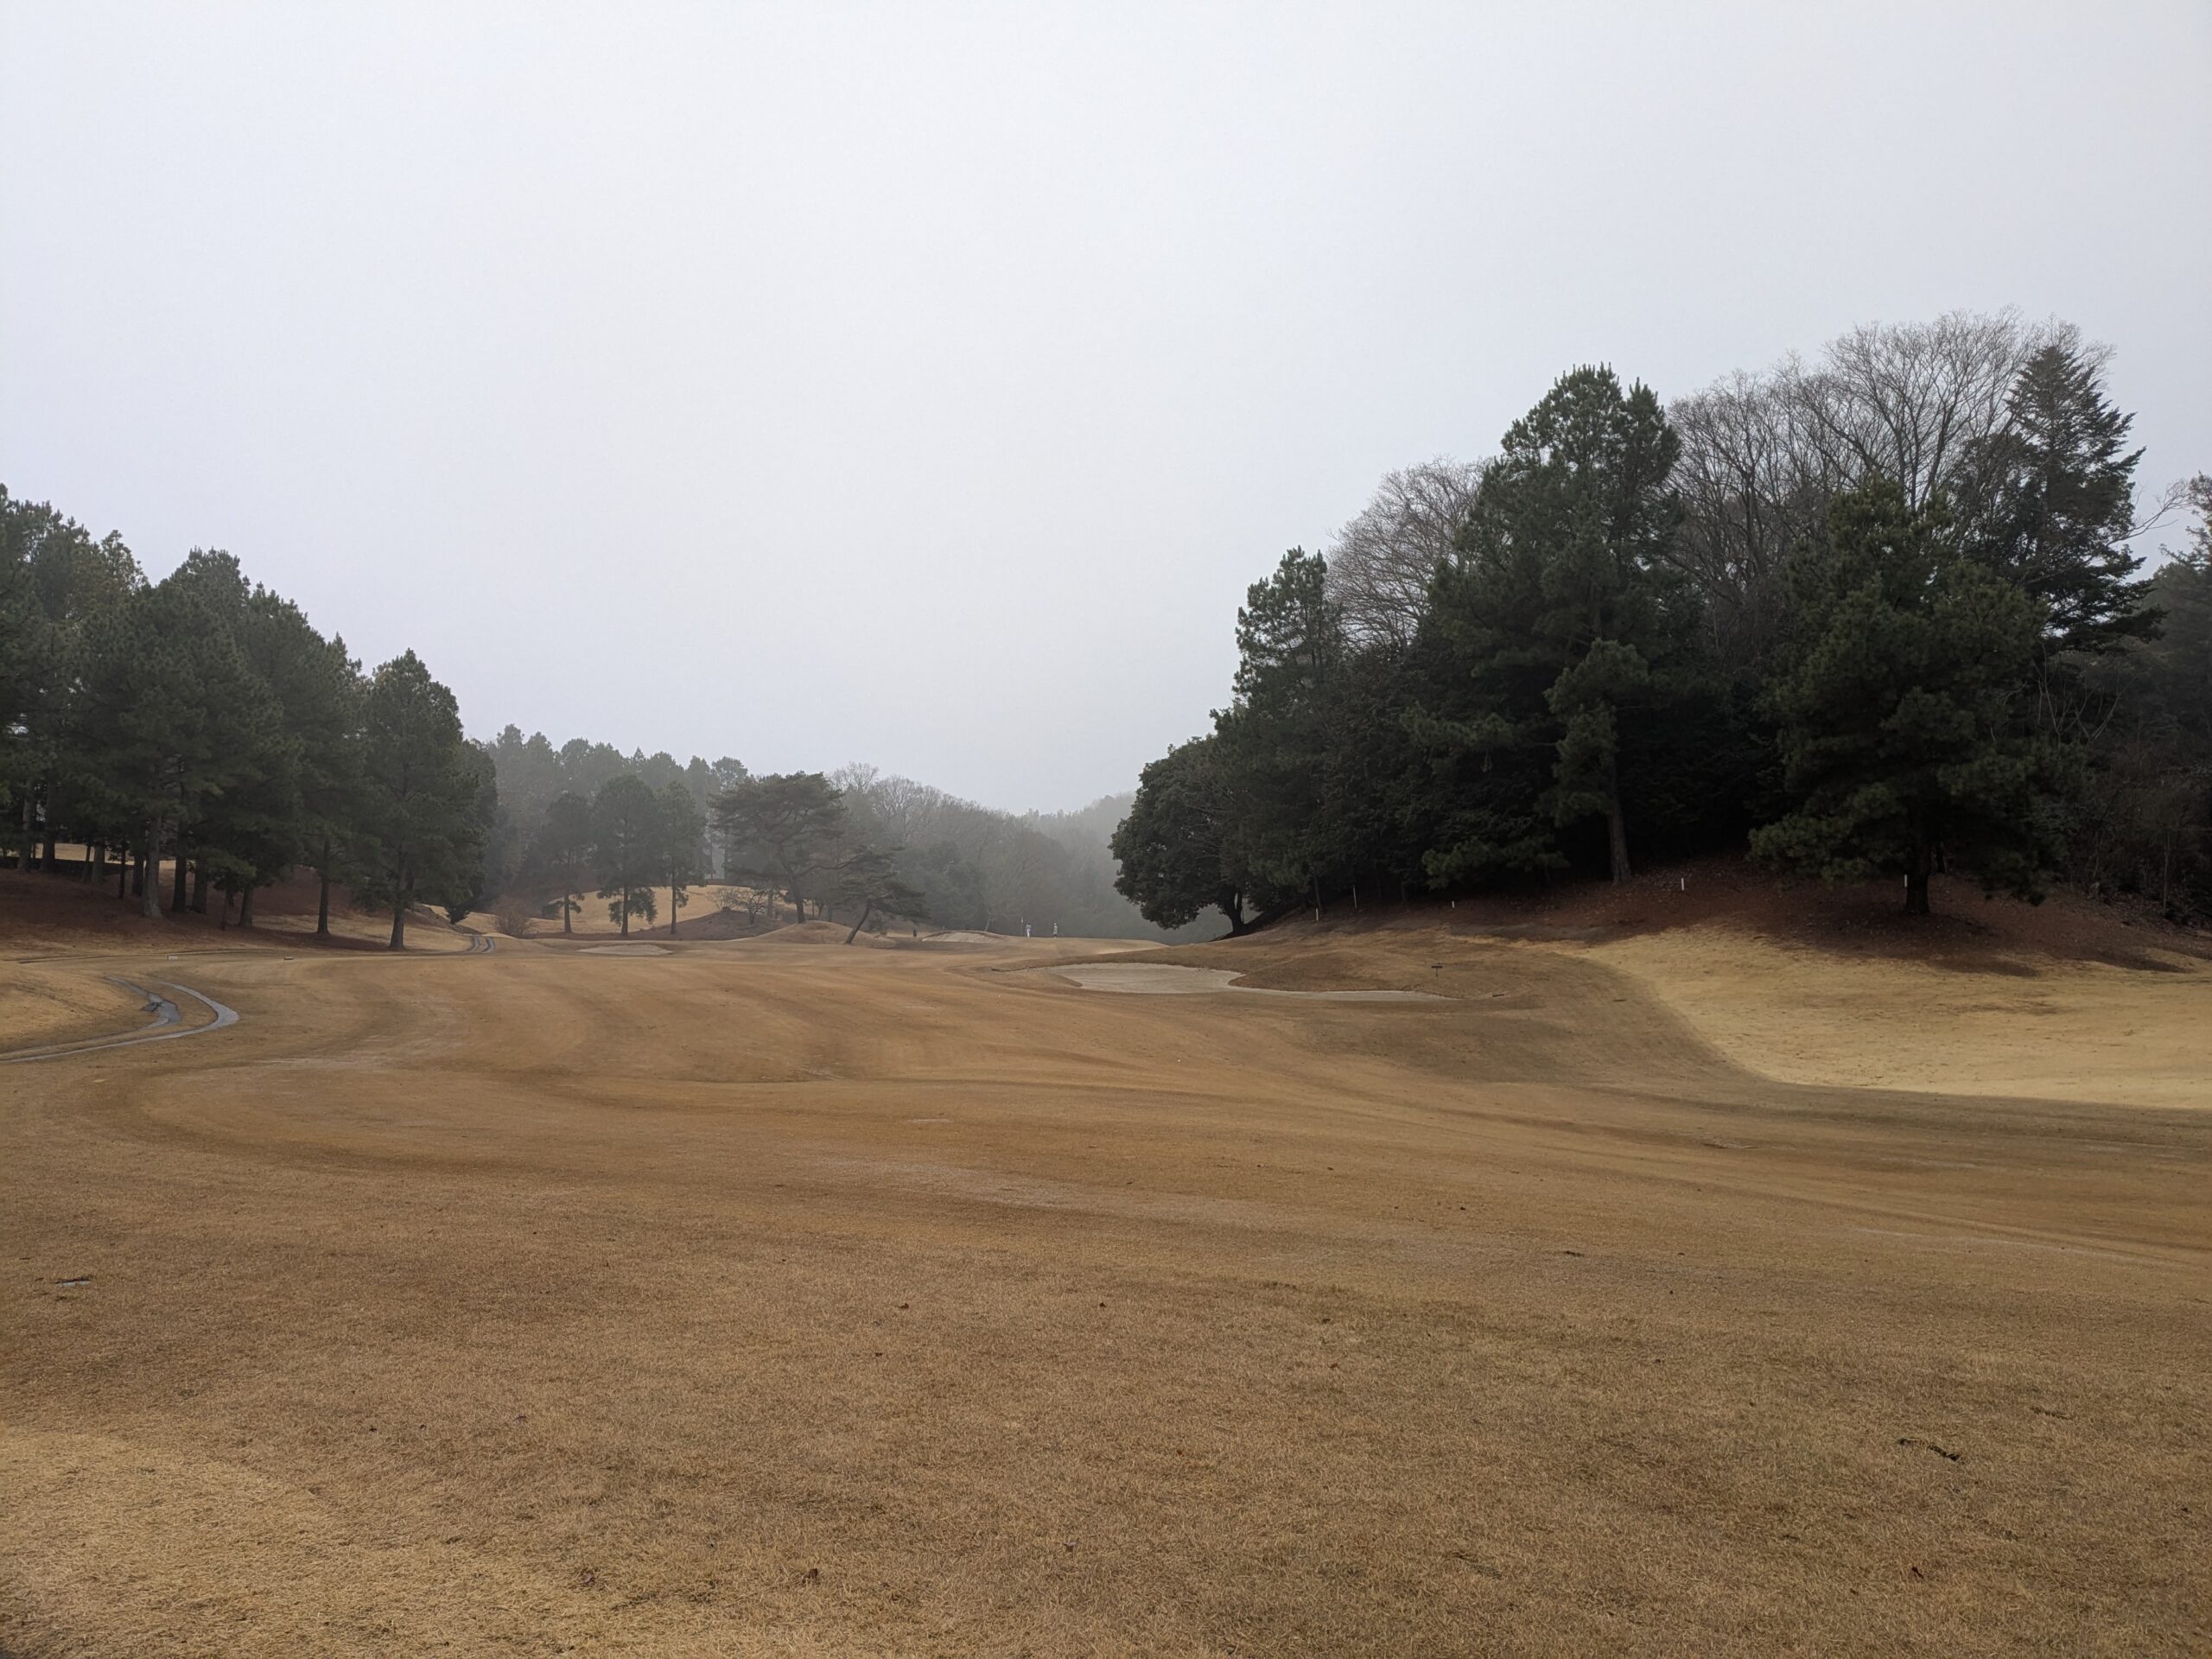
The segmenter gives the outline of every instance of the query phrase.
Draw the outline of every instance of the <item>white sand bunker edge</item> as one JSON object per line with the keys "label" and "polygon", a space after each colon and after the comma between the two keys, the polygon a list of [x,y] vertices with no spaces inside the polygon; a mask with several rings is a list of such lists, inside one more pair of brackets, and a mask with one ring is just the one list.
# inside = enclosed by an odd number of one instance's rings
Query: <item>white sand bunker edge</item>
{"label": "white sand bunker edge", "polygon": [[1424,992],[1397,990],[1366,990],[1297,991],[1248,986],[1239,982],[1243,976],[1230,970],[1166,963],[1080,963],[1040,970],[1069,981],[1085,989],[1135,995],[1197,995],[1229,994],[1338,1001],[1446,1001],[1453,999]]}

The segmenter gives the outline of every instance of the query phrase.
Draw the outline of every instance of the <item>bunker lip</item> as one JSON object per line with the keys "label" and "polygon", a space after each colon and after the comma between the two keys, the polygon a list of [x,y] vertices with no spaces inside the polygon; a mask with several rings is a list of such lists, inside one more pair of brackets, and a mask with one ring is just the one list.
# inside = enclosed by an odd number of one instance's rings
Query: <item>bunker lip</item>
{"label": "bunker lip", "polygon": [[1456,999],[1426,992],[1385,989],[1344,989],[1313,991],[1280,989],[1243,984],[1242,974],[1228,969],[1157,963],[1093,963],[1073,964],[1035,970],[1068,981],[1081,988],[1123,995],[1191,995],[1226,994],[1344,1002],[1448,1002]]}

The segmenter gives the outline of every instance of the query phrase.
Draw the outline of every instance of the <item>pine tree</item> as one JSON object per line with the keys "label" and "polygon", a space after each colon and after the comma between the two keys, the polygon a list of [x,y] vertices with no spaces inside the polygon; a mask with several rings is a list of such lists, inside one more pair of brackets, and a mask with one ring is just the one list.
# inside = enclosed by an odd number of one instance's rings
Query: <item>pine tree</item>
{"label": "pine tree", "polygon": [[550,884],[557,893],[562,912],[563,934],[571,934],[577,895],[583,887],[593,861],[593,823],[591,802],[573,791],[563,791],[545,808],[543,820],[530,849],[525,866],[534,880]]}
{"label": "pine tree", "polygon": [[2143,602],[2149,583],[2135,575],[2144,562],[2125,545],[2133,526],[2133,478],[2142,451],[2124,448],[2133,420],[2105,397],[2096,359],[2071,344],[2050,344],[2036,353],[2019,372],[2008,395],[2006,425],[1974,450],[1974,503],[1962,528],[1974,553],[2044,607],[2040,644],[2044,659],[2107,652],[2156,632],[2159,612]]}
{"label": "pine tree", "polygon": [[848,854],[836,872],[832,889],[836,903],[858,906],[858,912],[844,942],[850,946],[876,912],[900,916],[917,921],[928,918],[928,900],[921,890],[900,878],[897,872],[897,849],[869,847]]}
{"label": "pine tree", "polygon": [[706,826],[704,815],[686,779],[678,777],[666,784],[659,792],[662,874],[670,889],[670,932],[677,936],[678,912],[689,902],[689,888],[702,874],[702,848]]}
{"label": "pine tree", "polygon": [[[1639,384],[1624,391],[1609,368],[1573,370],[1505,434],[1501,455],[1484,476],[1455,560],[1440,570],[1432,602],[1435,631],[1465,664],[1474,696],[1460,713],[1416,711],[1413,728],[1433,747],[1484,755],[1537,744],[1551,752],[1552,784],[1535,804],[1555,829],[1602,817],[1612,880],[1628,880],[1632,867],[1621,775],[1620,729],[1624,709],[1662,699],[1688,645],[1690,627],[1679,583],[1665,559],[1680,511],[1667,483],[1680,447],[1652,391]],[[1504,822],[1431,856],[1432,871],[1472,874],[1484,867],[1540,865],[1557,861],[1540,825]]]}
{"label": "pine tree", "polygon": [[742,779],[715,800],[716,820],[726,839],[728,877],[772,889],[779,884],[792,900],[796,920],[803,921],[805,884],[836,865],[846,832],[848,813],[842,792],[820,772],[769,775]]}
{"label": "pine tree", "polygon": [[1320,757],[1326,749],[1333,690],[1346,653],[1341,613],[1328,595],[1325,558],[1293,548],[1268,580],[1252,584],[1236,622],[1238,659],[1230,707],[1216,712],[1214,740],[1207,751],[1207,787],[1215,799],[1223,863],[1215,893],[1225,887],[1268,906],[1310,889],[1340,861],[1329,817]]}
{"label": "pine tree", "polygon": [[369,902],[391,904],[393,917],[391,949],[404,949],[406,910],[416,901],[445,902],[464,893],[478,866],[484,827],[479,805],[482,756],[463,736],[454,697],[410,651],[379,667],[371,678],[363,702],[361,794],[348,849],[356,873],[354,889]]}
{"label": "pine tree", "polygon": [[247,662],[274,697],[282,720],[282,740],[266,755],[251,789],[226,793],[201,830],[202,855],[215,869],[217,887],[241,897],[240,923],[251,925],[252,894],[302,861],[315,864],[322,880],[317,931],[327,936],[333,850],[355,807],[359,789],[360,686],[359,670],[339,641],[324,641],[295,604],[257,585],[228,619]]}
{"label": "pine tree", "polygon": [[2049,804],[2065,775],[2066,755],[2028,723],[2024,709],[2044,613],[2038,603],[1948,540],[1942,508],[1912,512],[1895,483],[1878,478],[1832,505],[1826,547],[1804,552],[1795,565],[1796,628],[1770,691],[1793,809],[1751,836],[1755,855],[1834,880],[1903,874],[1907,912],[1927,913],[1929,880],[1939,854],[1967,861],[1989,887],[2038,897],[2037,880],[2056,857]]}
{"label": "pine tree", "polygon": [[608,914],[626,938],[633,916],[651,923],[658,913],[653,886],[664,865],[666,847],[662,798],[634,772],[622,772],[607,781],[594,798],[592,817],[595,869],[600,882],[599,897],[609,899]]}
{"label": "pine tree", "polygon": [[141,894],[144,915],[160,914],[159,885],[153,874],[168,837],[178,836],[178,887],[181,891],[187,834],[230,795],[253,791],[283,746],[282,709],[245,658],[208,592],[198,582],[175,578],[142,591],[96,618],[88,633],[88,671],[77,702],[71,745],[91,789],[98,792],[111,817],[143,825],[141,846],[149,873]]}
{"label": "pine tree", "polygon": [[49,855],[60,809],[66,801],[83,828],[95,821],[107,832],[127,837],[128,826],[99,815],[112,809],[111,791],[102,790],[95,770],[72,750],[86,677],[95,670],[92,630],[146,586],[135,560],[115,534],[96,541],[83,527],[47,505],[16,500],[0,486],[0,797],[5,797],[10,825],[20,825],[22,868],[31,863],[40,807],[44,806]]}

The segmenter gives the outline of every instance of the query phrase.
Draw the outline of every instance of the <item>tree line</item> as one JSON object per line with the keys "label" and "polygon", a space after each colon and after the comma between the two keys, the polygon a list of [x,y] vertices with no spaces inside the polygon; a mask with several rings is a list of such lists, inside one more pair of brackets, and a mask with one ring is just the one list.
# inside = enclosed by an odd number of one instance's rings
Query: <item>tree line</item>
{"label": "tree line", "polygon": [[1114,888],[1106,836],[1121,804],[1099,803],[1082,814],[1017,818],[866,767],[755,777],[736,759],[676,760],[578,739],[559,747],[510,725],[487,744],[467,740],[454,698],[411,651],[366,672],[338,637],[323,638],[294,602],[249,578],[229,553],[195,549],[169,576],[151,582],[118,535],[99,537],[50,505],[19,500],[0,487],[0,845],[18,866],[61,873],[64,843],[85,849],[71,873],[152,916],[179,910],[251,927],[256,894],[302,868],[319,877],[318,935],[329,935],[334,887],[391,912],[392,947],[403,947],[410,907],[498,908],[516,924],[557,913],[565,932],[587,895],[596,893],[621,930],[677,918],[709,878],[739,887],[748,921],[830,915],[865,926],[886,916],[1016,933],[1027,924],[1086,935],[1155,932]]}
{"label": "tree line", "polygon": [[[2177,918],[2212,909],[2212,480],[2143,500],[2127,416],[2107,395],[2104,353],[2067,326],[1955,314],[1926,325],[1857,329],[1808,362],[1733,377],[1670,406],[1601,366],[1568,372],[1478,465],[1436,461],[1393,474],[1323,554],[1292,550],[1237,613],[1236,677],[1209,730],[1151,763],[1113,842],[1122,891],[1164,927],[1217,907],[1234,932],[1300,904],[1540,880],[1568,871],[1629,880],[1638,860],[1730,849],[1826,880],[1899,879],[1908,912],[1926,912],[1930,874],[1950,868],[2031,899],[2054,880],[2151,895]],[[2199,515],[2192,542],[2146,576],[2131,543],[2183,505]]]}
{"label": "tree line", "polygon": [[318,932],[328,934],[331,884],[342,882],[359,901],[391,908],[393,947],[403,945],[407,910],[416,902],[462,905],[473,892],[493,804],[492,769],[464,738],[454,697],[410,651],[366,673],[338,638],[323,639],[294,603],[246,577],[232,556],[195,549],[168,577],[150,582],[118,536],[99,538],[49,505],[18,500],[0,486],[0,841],[10,844],[17,867],[58,870],[60,842],[82,843],[81,880],[98,885],[113,870],[117,897],[156,918],[164,910],[161,862],[174,860],[167,907],[205,913],[213,894],[220,924],[251,925],[254,895],[303,864],[322,876]]}
{"label": "tree line", "polygon": [[577,739],[559,746],[510,725],[486,747],[498,777],[498,803],[480,890],[520,924],[535,916],[557,914],[568,931],[584,894],[596,891],[626,934],[632,918],[653,923],[661,889],[677,909],[690,902],[690,888],[709,878],[728,886],[749,925],[816,918],[849,921],[855,931],[887,918],[1001,933],[1056,928],[1074,936],[1153,936],[1157,932],[1116,889],[1107,840],[1126,803],[1109,798],[1078,813],[1017,817],[867,766],[756,776],[735,758],[676,760]]}

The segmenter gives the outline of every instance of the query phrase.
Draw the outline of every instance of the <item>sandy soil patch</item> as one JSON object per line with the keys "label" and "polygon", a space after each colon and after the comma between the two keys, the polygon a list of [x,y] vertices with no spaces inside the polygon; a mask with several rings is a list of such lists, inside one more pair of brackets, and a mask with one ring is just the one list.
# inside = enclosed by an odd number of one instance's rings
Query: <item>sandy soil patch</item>
{"label": "sandy soil patch", "polygon": [[643,942],[590,945],[582,947],[578,954],[607,957],[664,957],[671,954],[668,949],[658,944]]}

